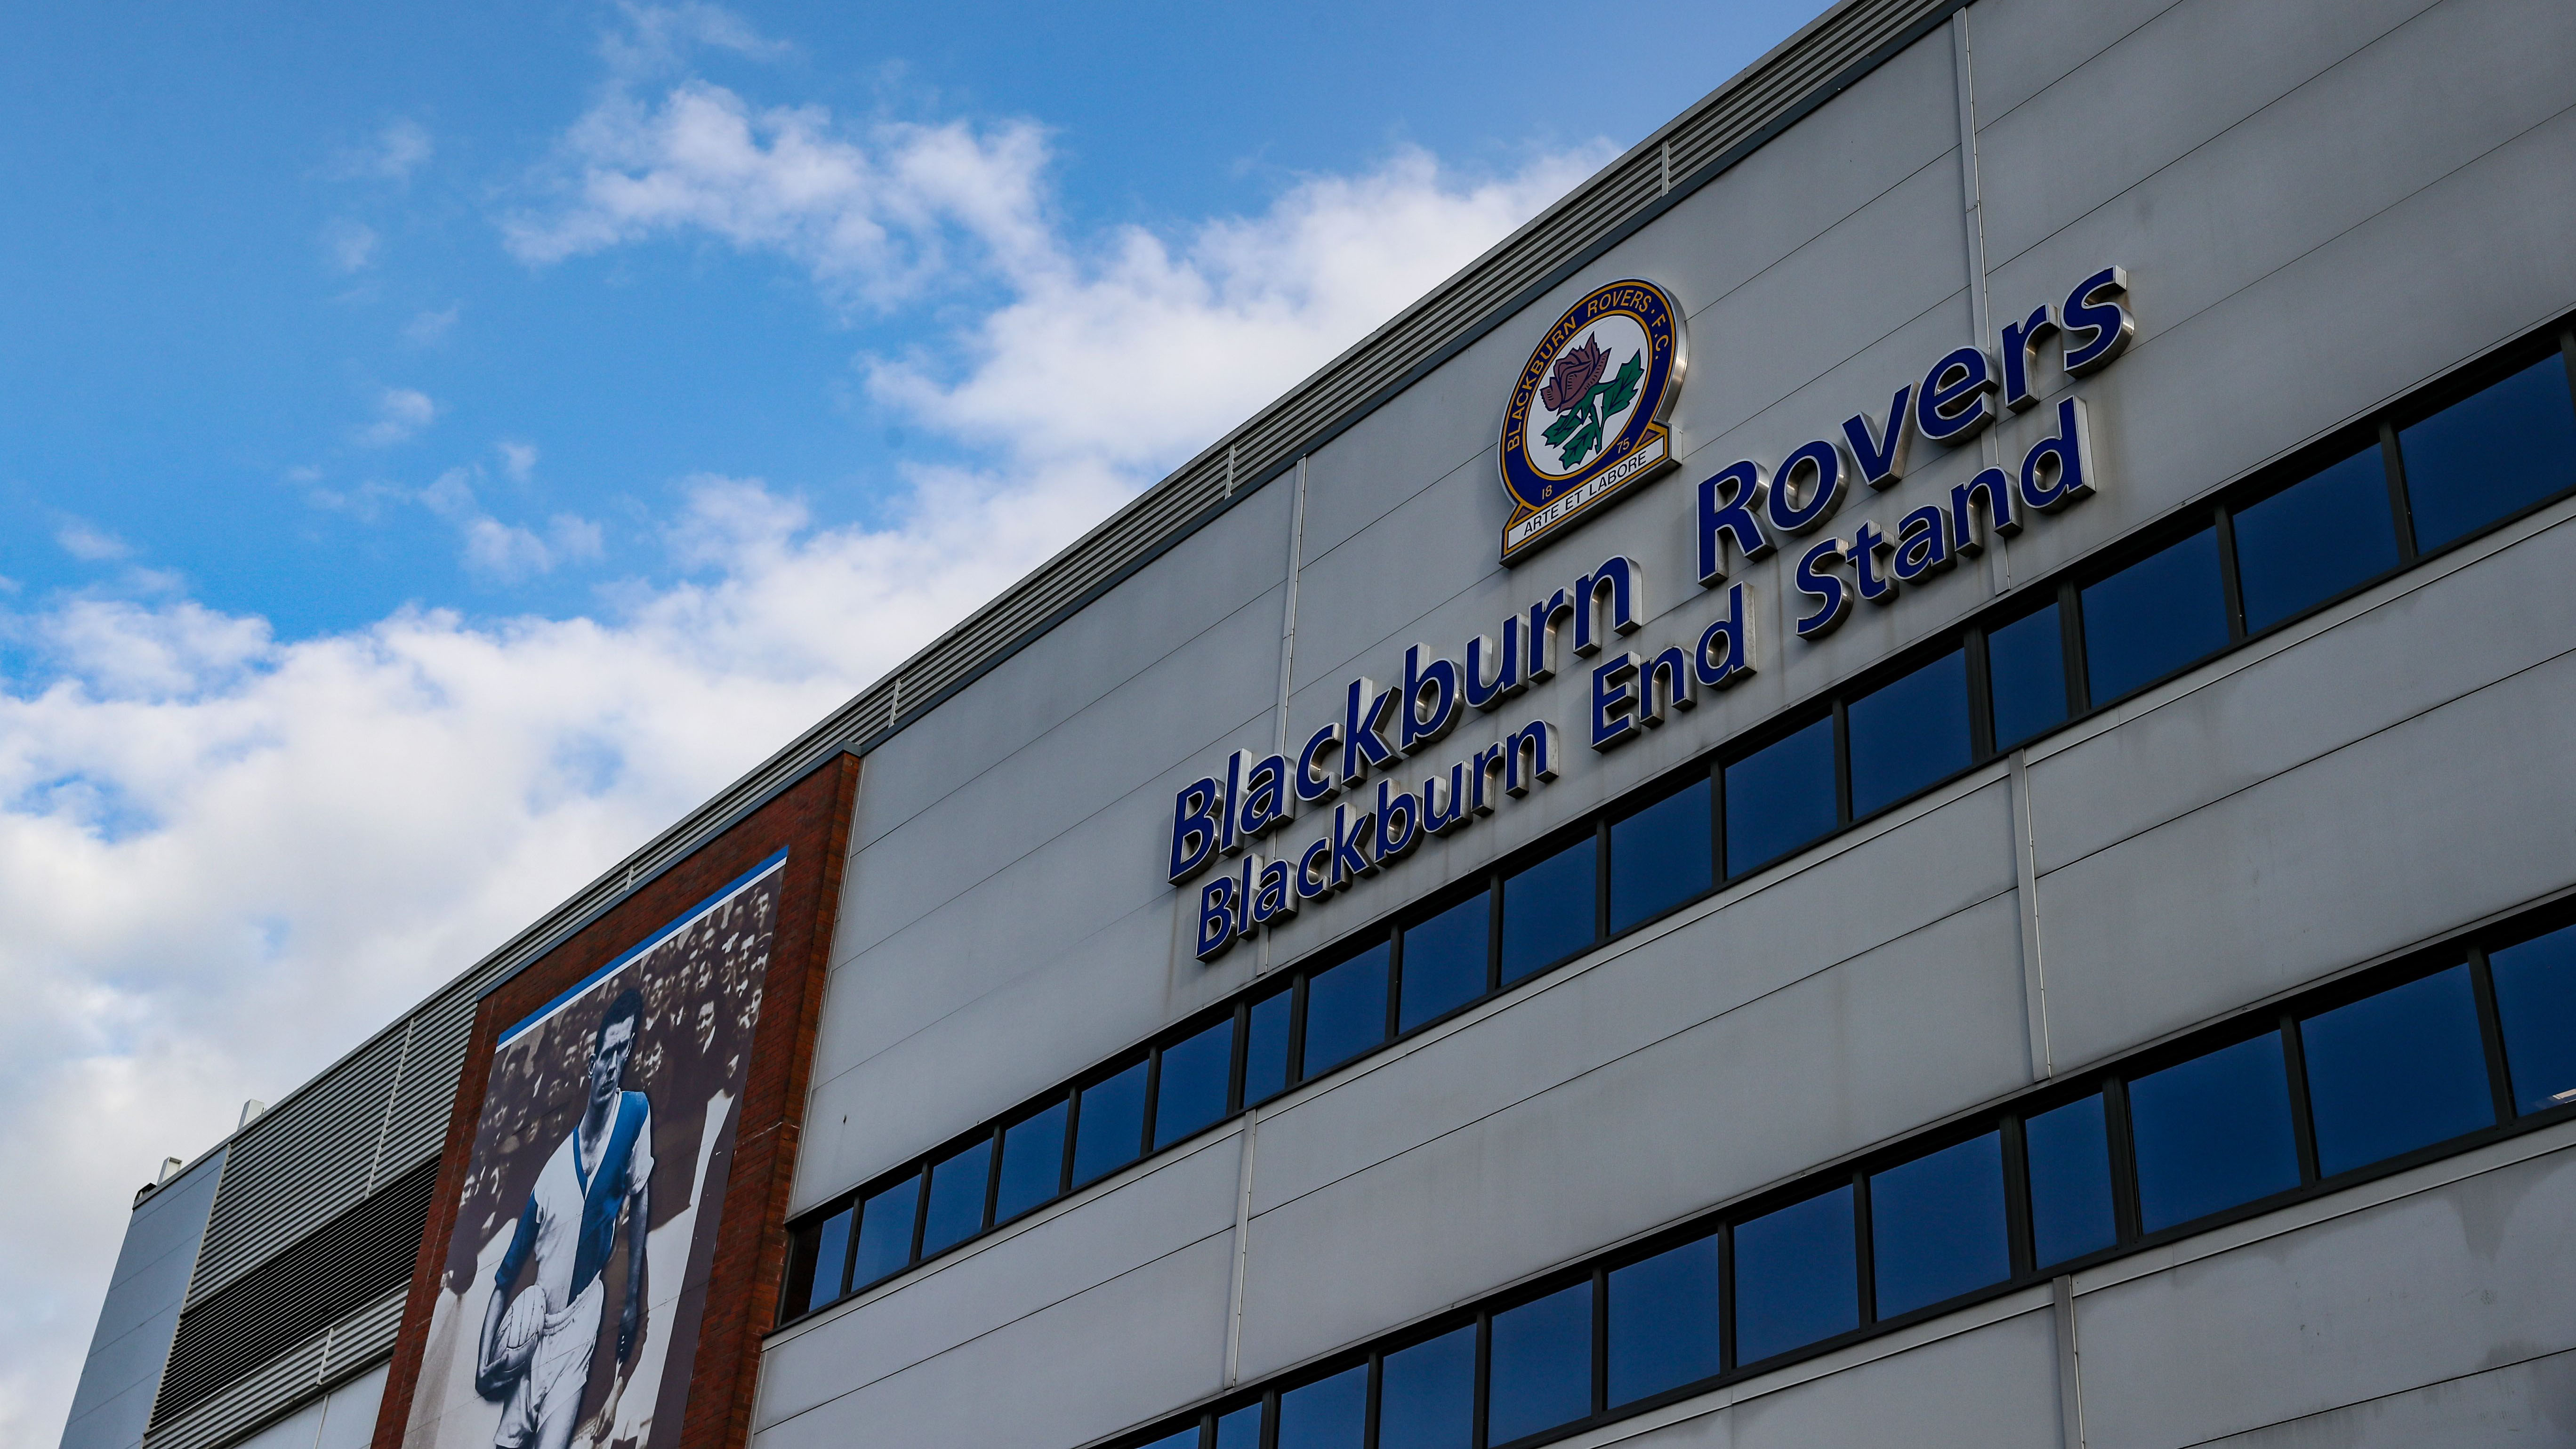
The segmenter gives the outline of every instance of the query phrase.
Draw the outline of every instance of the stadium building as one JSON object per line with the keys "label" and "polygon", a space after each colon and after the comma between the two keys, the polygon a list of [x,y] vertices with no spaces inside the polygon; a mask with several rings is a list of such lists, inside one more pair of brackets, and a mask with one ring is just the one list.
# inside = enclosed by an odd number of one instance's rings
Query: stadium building
{"label": "stadium building", "polygon": [[[335,1066],[137,1196],[64,1449],[840,1449],[1486,1449],[1530,1445],[2282,1446],[2561,1443],[2576,1425],[2576,374],[2576,7],[2536,0],[1846,0]],[[1615,19],[1543,109],[1619,84]]]}

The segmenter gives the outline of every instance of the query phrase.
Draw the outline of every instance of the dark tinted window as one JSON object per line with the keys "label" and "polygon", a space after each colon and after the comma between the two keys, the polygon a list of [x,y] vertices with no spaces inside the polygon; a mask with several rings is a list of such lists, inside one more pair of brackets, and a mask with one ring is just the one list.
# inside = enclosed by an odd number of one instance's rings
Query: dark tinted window
{"label": "dark tinted window", "polygon": [[983,1226],[983,1216],[993,1148],[988,1138],[937,1163],[931,1168],[931,1183],[923,1234],[922,1251],[925,1255],[942,1250],[978,1232]]}
{"label": "dark tinted window", "polygon": [[1276,1449],[1364,1449],[1368,1367],[1364,1363],[1328,1377],[1281,1393]]}
{"label": "dark tinted window", "polygon": [[1724,768],[1725,868],[1730,875],[1741,875],[1834,829],[1837,822],[1831,719],[1823,719]]}
{"label": "dark tinted window", "polygon": [[2067,718],[2064,646],[2058,607],[2054,603],[1988,633],[1987,643],[1996,748],[2008,749]]}
{"label": "dark tinted window", "polygon": [[1200,1438],[1200,1428],[1194,1426],[1151,1442],[1143,1449],[1197,1449]]}
{"label": "dark tinted window", "polygon": [[2399,560],[2383,458],[2376,447],[2335,464],[2233,515],[2241,590],[2249,630],[2260,630],[2396,566]]}
{"label": "dark tinted window", "polygon": [[1378,1449],[1472,1449],[1476,1330],[1473,1324],[1384,1356],[1381,1373]]}
{"label": "dark tinted window", "polygon": [[1858,1325],[1855,1231],[1851,1188],[1846,1186],[1742,1224],[1734,1230],[1736,1357],[1740,1363],[1754,1362],[1854,1328]]}
{"label": "dark tinted window", "polygon": [[2001,1135],[1989,1133],[1873,1175],[1870,1181],[1873,1259],[1877,1313],[1885,1319],[2007,1279],[2012,1274],[2005,1211]]}
{"label": "dark tinted window", "polygon": [[1215,1425],[1215,1449],[1258,1449],[1260,1438],[1262,1405],[1254,1403],[1218,1416]]}
{"label": "dark tinted window", "polygon": [[2166,675],[2228,644],[2228,631],[2216,534],[2204,529],[2080,591],[2091,702],[2101,705]]}
{"label": "dark tinted window", "polygon": [[2472,985],[2466,964],[2306,1019],[2300,1026],[2320,1171],[2329,1176],[2494,1124],[2494,1113]]}
{"label": "dark tinted window", "polygon": [[2036,1264],[2044,1268],[2108,1247],[2117,1239],[2104,1100],[2097,1094],[2030,1117],[2024,1123]]}
{"label": "dark tinted window", "polygon": [[1063,1166],[1066,1105],[1060,1102],[1005,1129],[994,1221],[1007,1220],[1058,1195]]}
{"label": "dark tinted window", "polygon": [[2224,1048],[2130,1082],[2129,1090],[2143,1227],[2150,1232],[2297,1186],[2299,1175],[2281,1040],[2276,1032]]}
{"label": "dark tinted window", "polygon": [[1316,974],[1308,983],[1301,1076],[1312,1077],[1384,1040],[1389,947],[1382,942],[1351,959]]}
{"label": "dark tinted window", "polygon": [[1864,816],[1966,767],[1971,760],[1967,674],[1964,652],[1954,651],[1849,703],[1847,712],[1853,814]]}
{"label": "dark tinted window", "polygon": [[1703,779],[1614,823],[1610,829],[1610,929],[1616,933],[1708,889],[1713,884],[1713,839],[1709,780]]}
{"label": "dark tinted window", "polygon": [[1487,1443],[1499,1445],[1590,1414],[1592,1292],[1588,1280],[1535,1301],[1496,1313],[1492,1316]]}
{"label": "dark tinted window", "polygon": [[2576,427],[2564,361],[2556,354],[2398,433],[2418,546],[2427,551],[2576,484]]}
{"label": "dark tinted window", "polygon": [[2494,953],[2490,959],[2514,1100],[2518,1111],[2535,1112],[2576,1102],[2576,927],[2569,927]]}
{"label": "dark tinted window", "polygon": [[1607,1273],[1607,1403],[1616,1407],[1720,1372],[1719,1245],[1712,1235]]}
{"label": "dark tinted window", "polygon": [[1588,834],[1575,843],[1505,879],[1500,978],[1507,984],[1585,947],[1595,941],[1597,839]]}
{"label": "dark tinted window", "polygon": [[1072,1180],[1078,1187],[1134,1160],[1141,1152],[1147,1064],[1141,1061],[1105,1080],[1082,1089],[1079,1096]]}
{"label": "dark tinted window", "polygon": [[1226,1113],[1234,1030],[1230,1017],[1162,1050],[1155,1104],[1155,1144],[1158,1149],[1183,1138],[1221,1119]]}
{"label": "dark tinted window", "polygon": [[835,1212],[820,1225],[812,1259],[810,1288],[806,1306],[818,1306],[835,1301],[842,1296],[850,1243],[850,1232],[856,1212],[854,1207]]}
{"label": "dark tinted window", "polygon": [[921,1183],[918,1174],[866,1198],[860,1207],[858,1238],[853,1256],[850,1284],[854,1288],[865,1286],[902,1269],[910,1261]]}
{"label": "dark tinted window", "polygon": [[1398,1029],[1406,1030],[1482,995],[1488,984],[1490,897],[1483,892],[1404,931]]}
{"label": "dark tinted window", "polygon": [[1247,1106],[1256,1104],[1285,1089],[1288,1081],[1289,1044],[1292,1004],[1291,994],[1284,990],[1253,1004],[1249,1012],[1243,1101]]}

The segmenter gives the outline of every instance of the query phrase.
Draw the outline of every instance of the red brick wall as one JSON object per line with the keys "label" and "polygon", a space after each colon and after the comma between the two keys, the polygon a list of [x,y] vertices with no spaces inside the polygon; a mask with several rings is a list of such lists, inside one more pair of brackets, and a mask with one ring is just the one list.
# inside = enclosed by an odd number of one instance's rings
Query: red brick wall
{"label": "red brick wall", "polygon": [[440,1162],[439,1181],[399,1332],[373,1443],[375,1449],[400,1449],[500,1026],[521,1019],[782,848],[789,851],[778,917],[693,1364],[680,1449],[738,1449],[748,1441],[761,1332],[774,1321],[786,1247],[784,1225],[860,764],[843,754],[819,768],[539,959],[479,1005]]}

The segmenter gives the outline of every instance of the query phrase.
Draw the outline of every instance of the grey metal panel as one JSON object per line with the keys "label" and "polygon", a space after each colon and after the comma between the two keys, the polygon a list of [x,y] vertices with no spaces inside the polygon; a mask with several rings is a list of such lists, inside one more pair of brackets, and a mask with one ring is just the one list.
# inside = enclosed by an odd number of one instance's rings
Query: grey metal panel
{"label": "grey metal panel", "polygon": [[2563,1351],[2292,1419],[2209,1442],[2209,1449],[2410,1449],[2439,1444],[2445,1449],[2525,1449],[2532,1445],[2564,1443],[2576,1436],[2576,1351]]}
{"label": "grey metal panel", "polygon": [[[1200,1332],[1218,1331],[1230,1275],[1231,1239],[1241,1167],[1242,1134],[1230,1131],[1114,1184],[1089,1199],[999,1237],[770,1348],[763,1366],[761,1423],[779,1422],[1082,1298],[1173,1255],[1215,1241],[1218,1259],[1196,1257],[1196,1276],[1216,1278],[1184,1289],[1185,1299],[1216,1307],[1194,1319]],[[1188,1386],[1190,1394],[1213,1391],[1221,1357],[1201,1363],[1210,1373]],[[1080,1357],[1096,1349],[1069,1341],[1054,1351]],[[1175,1303],[1164,1316],[1191,1319],[1190,1311]]]}
{"label": "grey metal panel", "polygon": [[62,1449],[134,1449],[142,1440],[161,1373],[175,1334],[188,1282],[200,1248],[222,1166],[223,1154],[220,1148],[144,1198],[130,1217],[61,1438]]}
{"label": "grey metal panel", "polygon": [[[1061,1449],[1145,1420],[1211,1392],[1222,1373],[1227,1285],[1232,1253],[1230,1234],[1195,1242],[884,1378],[849,1383],[844,1394],[790,1417],[763,1415],[750,1440],[759,1449],[839,1449],[854,1443],[937,1443],[945,1449]],[[764,1378],[795,1352],[792,1341],[769,1350]]]}
{"label": "grey metal panel", "polygon": [[[1865,1449],[1903,1444],[1908,1449],[2061,1449],[2054,1324],[2047,1311],[2027,1313],[1736,1404],[1730,1411],[1733,1449]],[[1649,1435],[1639,1443],[1662,1449],[1662,1441]]]}
{"label": "grey metal panel", "polygon": [[[2576,1208],[2576,1151],[2561,1150],[2077,1296],[2086,1422],[2092,1443],[2144,1446],[2197,1444],[2415,1390],[2576,1346],[2566,1304],[2576,1292],[2576,1258],[2566,1251],[2565,1223]],[[2473,1426],[2461,1422],[2412,1442],[2458,1444]],[[2277,1435],[2266,1443],[2353,1443],[2323,1434],[2314,1438]],[[2366,1416],[2344,1415],[2340,1427],[2357,1429]]]}
{"label": "grey metal panel", "polygon": [[2056,0],[1981,0],[1968,11],[1972,38],[1977,115],[1982,126],[1994,124],[2052,86],[2079,86],[2089,74],[2084,67],[2122,38],[2189,0],[2096,0],[2080,6],[2066,6]]}

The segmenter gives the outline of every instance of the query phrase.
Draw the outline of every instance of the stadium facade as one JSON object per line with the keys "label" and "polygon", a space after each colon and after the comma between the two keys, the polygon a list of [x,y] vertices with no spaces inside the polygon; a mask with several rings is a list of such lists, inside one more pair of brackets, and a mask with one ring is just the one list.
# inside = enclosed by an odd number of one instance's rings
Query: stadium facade
{"label": "stadium facade", "polygon": [[[140,1193],[65,1435],[64,1449],[931,1444],[1021,1449],[1501,1449],[1501,1445],[2506,1445],[2576,1433],[2576,627],[2576,10],[2537,0],[1851,0],[1828,13],[549,916],[215,1148]],[[1616,25],[1547,110],[1618,81]]]}

